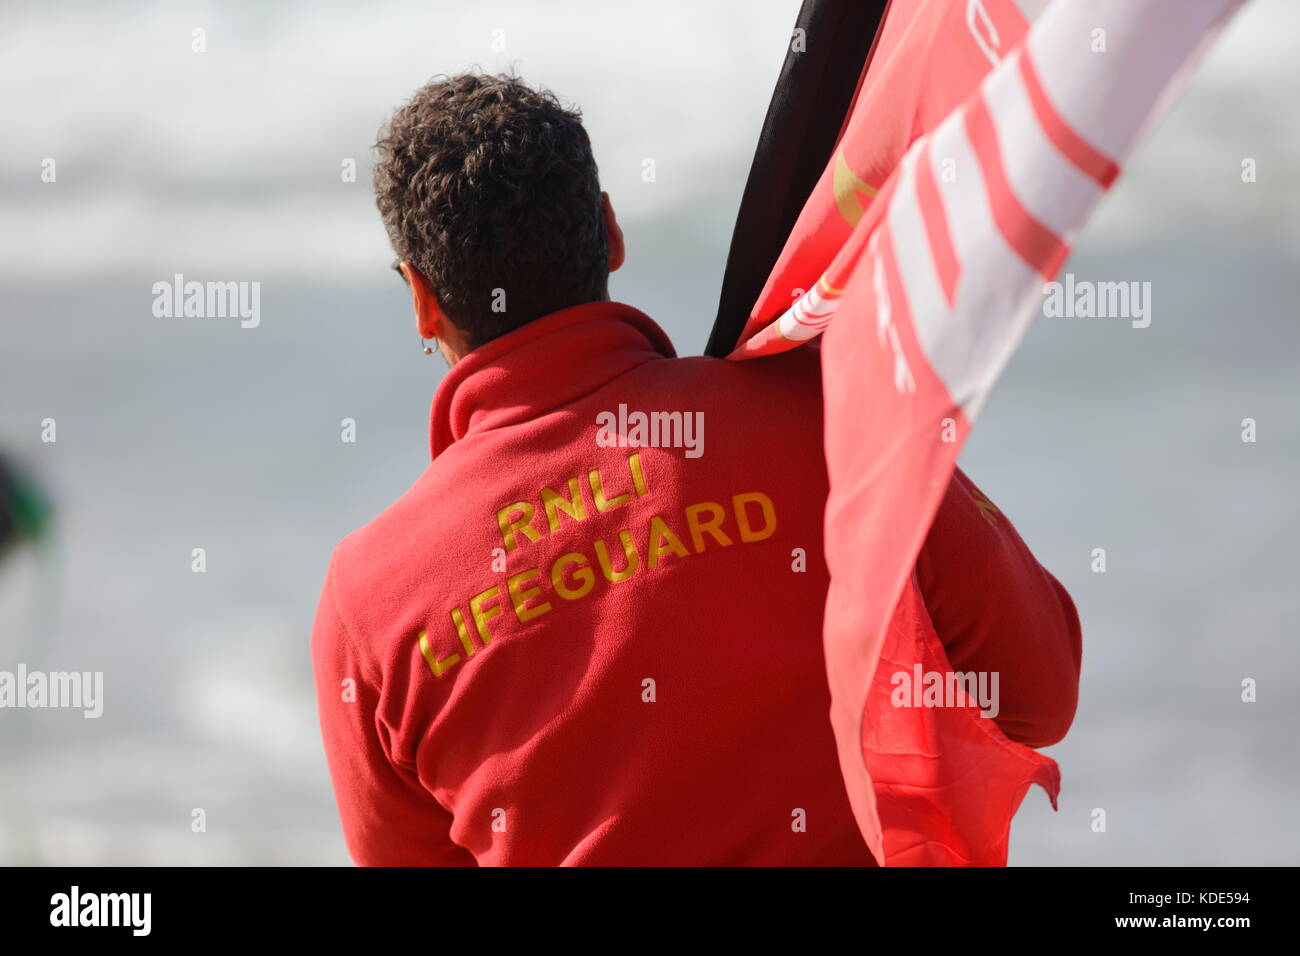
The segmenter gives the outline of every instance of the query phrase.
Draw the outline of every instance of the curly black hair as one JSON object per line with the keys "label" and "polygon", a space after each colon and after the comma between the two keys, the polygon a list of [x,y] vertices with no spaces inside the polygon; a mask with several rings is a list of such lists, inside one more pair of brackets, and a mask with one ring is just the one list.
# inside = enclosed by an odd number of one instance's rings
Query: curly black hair
{"label": "curly black hair", "polygon": [[474,348],[546,314],[575,304],[607,298],[609,248],[596,163],[578,110],[565,108],[551,91],[530,88],[516,76],[472,73],[429,81],[381,128],[374,179],[377,206],[399,260],[409,260],[434,286],[440,307],[465,333]]}

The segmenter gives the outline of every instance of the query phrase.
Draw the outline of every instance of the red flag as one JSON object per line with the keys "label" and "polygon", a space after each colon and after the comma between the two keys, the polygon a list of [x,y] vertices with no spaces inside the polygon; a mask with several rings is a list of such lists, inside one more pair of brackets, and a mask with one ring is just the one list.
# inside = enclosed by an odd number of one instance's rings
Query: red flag
{"label": "red flag", "polygon": [[952,671],[913,582],[913,565],[969,428],[1040,305],[1043,284],[1057,273],[1075,236],[1147,126],[1183,82],[1208,40],[1244,0],[1056,0],[1031,28],[1024,14],[1030,0],[893,0],[838,142],[750,316],[736,360],[791,348],[824,332],[825,451],[832,485],[824,525],[832,579],[823,629],[833,718],[846,787],[867,844],[881,864],[1005,864],[1010,820],[1032,782],[1044,786],[1055,805],[1060,773],[1053,761],[1011,740],[973,707],[899,707],[891,698],[897,673]]}

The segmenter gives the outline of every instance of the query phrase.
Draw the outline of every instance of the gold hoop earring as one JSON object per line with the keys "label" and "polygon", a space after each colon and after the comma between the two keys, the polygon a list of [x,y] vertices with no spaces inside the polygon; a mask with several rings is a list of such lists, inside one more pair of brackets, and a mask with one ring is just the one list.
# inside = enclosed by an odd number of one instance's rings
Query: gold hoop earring
{"label": "gold hoop earring", "polygon": [[[428,345],[422,337],[420,339],[422,351],[426,355],[431,355],[434,353],[434,349]],[[436,343],[436,339],[432,340]]]}

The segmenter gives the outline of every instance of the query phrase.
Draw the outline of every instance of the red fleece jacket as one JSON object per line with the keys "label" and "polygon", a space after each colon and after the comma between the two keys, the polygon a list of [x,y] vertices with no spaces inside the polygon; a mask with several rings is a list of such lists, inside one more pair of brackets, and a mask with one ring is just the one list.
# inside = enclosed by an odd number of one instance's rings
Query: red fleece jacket
{"label": "red fleece jacket", "polygon": [[[450,370],[433,399],[432,463],[404,496],[335,549],[321,597],[312,641],[322,732],[347,844],[359,864],[873,864],[845,796],[831,726],[820,626],[828,579],[821,547],[827,481],[823,462],[818,354],[807,348],[748,363],[677,357],[663,332],[641,312],[617,303],[588,303],[539,319],[473,352]],[[999,723],[1012,738],[1041,746],[1060,737],[1073,716],[1079,657],[1078,623],[1067,594],[1033,559],[1005,518],[959,474],[940,511],[916,575],[938,631],[957,669],[1003,669]],[[692,447],[619,446],[606,427],[623,406],[633,428],[638,412],[680,412]]]}

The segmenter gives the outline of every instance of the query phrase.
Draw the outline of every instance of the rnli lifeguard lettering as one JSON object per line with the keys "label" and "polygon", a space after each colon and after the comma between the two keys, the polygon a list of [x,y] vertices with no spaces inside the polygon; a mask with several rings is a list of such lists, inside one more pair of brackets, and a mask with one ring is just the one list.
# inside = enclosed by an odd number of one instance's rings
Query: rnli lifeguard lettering
{"label": "rnli lifeguard lettering", "polygon": [[[606,586],[617,586],[674,558],[680,559],[712,549],[765,540],[777,531],[777,519],[771,498],[760,491],[733,494],[728,502],[703,501],[685,507],[681,515],[653,515],[643,527],[623,529],[610,541],[597,537],[588,547],[561,555],[548,568],[538,567],[519,572],[469,598],[467,612],[460,606],[450,610],[451,628],[435,643],[425,631],[418,635],[418,646],[434,676],[441,676],[488,644],[494,637],[492,621],[509,612],[522,624],[553,611],[556,601],[577,601],[590,594],[602,578]],[[572,522],[582,522],[593,514],[610,512],[650,493],[640,453],[627,459],[627,474],[610,486],[598,468],[557,483],[561,488],[542,487],[535,501],[517,501],[500,508],[494,516],[506,552],[513,553]]]}

